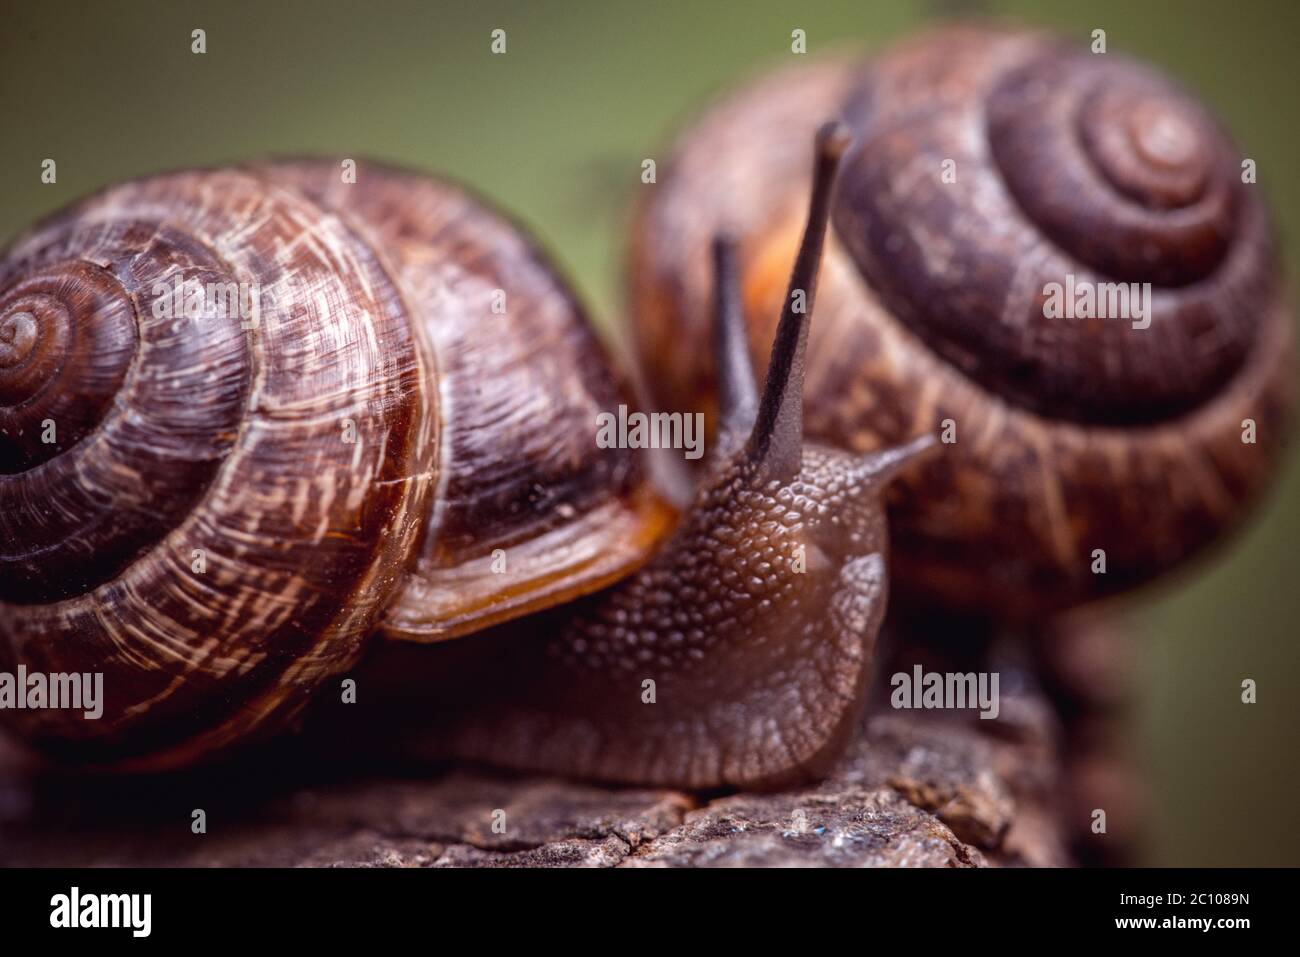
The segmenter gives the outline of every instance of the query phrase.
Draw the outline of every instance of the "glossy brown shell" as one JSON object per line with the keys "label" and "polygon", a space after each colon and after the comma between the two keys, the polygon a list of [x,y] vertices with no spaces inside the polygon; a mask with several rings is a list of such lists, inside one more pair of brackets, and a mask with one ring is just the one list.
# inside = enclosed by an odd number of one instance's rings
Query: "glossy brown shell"
{"label": "glossy brown shell", "polygon": [[[1291,319],[1283,295],[1272,236],[1258,192],[1235,179],[1240,159],[1210,120],[1168,81],[1126,60],[1076,64],[1059,41],[1039,34],[961,26],[919,37],[870,64],[831,60],[770,74],[720,103],[683,134],[667,171],[638,214],[629,265],[634,335],[660,405],[678,410],[710,403],[708,242],[722,228],[739,236],[752,354],[761,367],[794,252],[807,182],[802,147],[826,118],[844,115],[858,138],[841,180],[835,235],[828,244],[808,354],[806,430],[815,439],[863,451],[956,423],[956,438],[935,461],[895,486],[891,516],[895,588],[905,596],[1002,617],[1023,618],[1128,588],[1184,561],[1236,524],[1274,471],[1286,436],[1293,380]],[[1103,140],[1129,108],[1113,89],[1099,108],[1090,95],[1109,84],[1176,112],[1212,156],[1188,162],[1208,167],[1195,190],[1173,175],[1146,183],[1125,150],[1106,140],[1114,181],[1096,200],[1051,177],[1068,173],[1059,115],[1050,123],[990,102],[1014,94],[1052,99],[1045,109],[1075,116]],[[1064,268],[1100,282],[1150,274],[1154,301],[1173,317],[1155,331],[1044,319],[1036,293],[1043,277]],[[1133,230],[1160,230],[1174,220],[1145,264],[1132,262]],[[1058,199],[1035,208],[1018,197],[1037,177]],[[938,187],[941,162],[957,158],[957,184]],[[1241,441],[1246,418],[1256,420],[1257,444]],[[1106,553],[1106,574],[1091,571],[1096,548]],[[1083,236],[1058,234],[1071,223],[1086,226]],[[1024,80],[1054,62],[1060,73]],[[1016,169],[1009,185],[999,163]]]}
{"label": "glossy brown shell", "polygon": [[[51,753],[72,759],[158,766],[180,763],[289,718],[327,678],[349,669],[376,628],[423,641],[460,633],[595,589],[644,561],[671,516],[647,491],[635,453],[593,448],[594,414],[630,400],[570,292],[517,229],[453,185],[364,163],[354,184],[343,185],[339,162],[322,161],[160,175],[110,188],[43,222],[9,248],[0,269],[0,671],[104,673],[104,708],[100,721],[69,710],[4,710],[0,718]],[[257,322],[229,309],[197,319],[157,311],[158,293],[177,281],[245,285],[261,293]],[[505,291],[505,315],[491,311],[489,294]],[[490,570],[498,547],[508,554],[505,574]],[[47,420],[57,422],[57,442],[41,441]]]}
{"label": "glossy brown shell", "polygon": [[[341,213],[372,247],[381,251],[432,349],[441,427],[433,503],[414,569],[382,618],[388,635],[419,642],[453,637],[591,592],[620,578],[647,559],[655,543],[670,530],[676,516],[650,489],[636,451],[597,448],[594,438],[598,413],[636,404],[577,300],[526,232],[459,188],[427,177],[374,166],[363,167],[355,184],[344,184],[334,163],[280,164],[257,172],[301,191],[323,207]],[[492,573],[493,552],[505,552],[506,572]],[[492,312],[492,296],[505,292],[505,314]]]}

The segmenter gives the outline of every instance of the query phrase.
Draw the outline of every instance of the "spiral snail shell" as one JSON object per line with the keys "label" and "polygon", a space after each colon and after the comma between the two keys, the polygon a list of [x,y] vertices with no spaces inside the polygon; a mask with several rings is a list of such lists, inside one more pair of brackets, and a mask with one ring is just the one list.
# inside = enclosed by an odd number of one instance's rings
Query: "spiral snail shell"
{"label": "spiral snail shell", "polygon": [[[0,274],[0,665],[48,673],[103,671],[107,703],[99,722],[54,709],[4,711],[29,740],[71,758],[138,757],[152,764],[182,763],[297,709],[320,680],[353,664],[374,629],[418,641],[446,637],[596,589],[628,572],[669,528],[673,512],[650,491],[633,450],[596,450],[588,426],[598,410],[631,401],[571,293],[518,230],[456,187],[414,174],[363,163],[355,183],[344,184],[338,163],[319,161],[170,174],[114,186],[39,225],[7,251]],[[258,294],[256,315],[230,308],[185,313],[189,292],[250,290]],[[497,548],[510,550],[514,575],[482,573]],[[492,296],[503,296],[507,315],[493,313]]]}
{"label": "spiral snail shell", "polygon": [[[708,404],[712,373],[704,351],[707,279],[700,262],[709,235],[723,227],[737,235],[751,346],[759,357],[793,244],[804,177],[794,147],[820,116],[841,115],[855,135],[837,198],[808,360],[807,434],[830,445],[862,451],[922,433],[945,434],[946,452],[899,482],[890,497],[895,592],[969,613],[1023,621],[1131,587],[1183,562],[1238,522],[1279,462],[1292,396],[1291,324],[1271,228],[1258,185],[1242,182],[1242,156],[1201,106],[1157,71],[1118,56],[1091,54],[1041,32],[966,25],[941,29],[904,43],[869,64],[836,59],[770,74],[723,101],[683,134],[669,170],[638,214],[629,266],[634,336],[660,405]],[[1053,285],[1097,289],[1097,302],[1121,284],[1151,283],[1142,320],[1051,316],[1047,301]]]}

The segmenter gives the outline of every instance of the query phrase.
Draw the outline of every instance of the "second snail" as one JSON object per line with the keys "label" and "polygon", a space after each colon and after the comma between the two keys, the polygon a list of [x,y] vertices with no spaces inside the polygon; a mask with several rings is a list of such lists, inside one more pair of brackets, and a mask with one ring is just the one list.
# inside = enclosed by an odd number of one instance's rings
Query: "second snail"
{"label": "second snail", "polygon": [[[363,687],[403,687],[405,731],[431,751],[586,778],[695,787],[780,785],[826,772],[861,712],[886,599],[937,604],[963,614],[1026,622],[1138,584],[1182,563],[1238,524],[1277,466],[1290,405],[1290,325],[1268,214],[1232,143],[1201,106],[1159,73],[1116,56],[1097,58],[1041,33],[957,27],[913,40],[869,64],[836,61],[771,76],[720,104],[682,136],[669,171],[640,212],[632,237],[630,326],[659,409],[709,409],[715,425],[707,477],[680,519],[645,480],[638,456],[570,447],[583,414],[626,395],[571,296],[512,227],[441,187],[363,165],[379,187],[355,202],[311,166],[175,176],[112,189],[20,239],[0,270],[0,429],[6,440],[0,486],[0,671],[105,672],[107,722],[91,727],[59,715],[5,711],[5,721],[42,750],[71,763],[151,768],[201,760],[287,724],[323,685],[356,668]],[[296,251],[337,269],[310,284],[309,308],[281,319],[304,335],[267,342],[245,329],[213,353],[162,360],[165,335],[147,321],[146,282],[169,269],[197,277],[294,269]],[[506,385],[466,374],[496,367],[473,337],[489,319],[447,310],[496,282],[537,321]],[[1145,317],[1048,317],[1043,291],[1066,282],[1150,284]],[[231,385],[196,415],[168,400],[163,384],[198,369]],[[40,422],[64,414],[72,423],[54,449],[36,442]],[[339,447],[339,420],[356,407],[365,442]],[[256,247],[238,240],[297,222],[307,231]],[[879,497],[894,475],[888,544]],[[159,362],[147,378],[134,354],[143,342]],[[121,484],[117,453],[144,482]],[[136,398],[156,415],[123,413]],[[415,225],[420,208],[446,218]],[[240,219],[273,207],[277,220]]]}

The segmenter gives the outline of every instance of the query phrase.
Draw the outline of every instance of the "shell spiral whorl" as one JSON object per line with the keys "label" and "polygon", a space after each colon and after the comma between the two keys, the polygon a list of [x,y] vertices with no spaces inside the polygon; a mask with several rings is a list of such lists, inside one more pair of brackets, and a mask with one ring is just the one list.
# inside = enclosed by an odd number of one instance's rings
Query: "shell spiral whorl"
{"label": "shell spiral whorl", "polygon": [[[132,301],[116,278],[88,262],[43,263],[7,290],[0,304],[0,474],[25,471],[77,442],[104,417],[135,353],[135,319]],[[43,422],[59,422],[64,433],[50,442],[42,442]]]}
{"label": "shell spiral whorl", "polygon": [[[844,110],[855,128],[866,131],[851,158],[836,222],[861,271],[897,317],[962,372],[1008,400],[1045,415],[1098,425],[1154,422],[1188,412],[1215,394],[1241,366],[1277,289],[1274,243],[1257,190],[1241,182],[1240,156],[1202,107],[1154,71],[1115,55],[1096,55],[1033,35],[1012,35],[981,43],[957,33],[922,60],[905,50],[869,70]],[[1044,289],[1069,277],[1076,288],[1151,283],[1146,328],[1135,330],[1121,318],[1044,318]],[[933,173],[951,161],[952,182]]]}

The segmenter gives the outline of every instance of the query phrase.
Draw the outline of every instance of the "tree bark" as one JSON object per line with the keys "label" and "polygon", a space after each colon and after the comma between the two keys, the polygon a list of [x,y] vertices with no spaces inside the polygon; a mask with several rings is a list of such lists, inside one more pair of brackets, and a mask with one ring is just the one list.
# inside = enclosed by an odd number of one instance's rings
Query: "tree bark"
{"label": "tree bark", "polygon": [[[941,712],[878,711],[865,719],[854,743],[831,776],[815,787],[779,793],[700,796],[669,790],[608,788],[537,777],[517,778],[469,768],[362,767],[349,761],[302,763],[291,740],[237,763],[168,776],[91,778],[36,770],[11,747],[0,745],[0,865],[338,866],[928,866],[1065,865],[1071,863],[1056,808],[1059,784],[1053,711],[1039,692],[1003,690],[1000,720],[984,722]],[[206,833],[194,833],[195,810],[204,811]]]}

